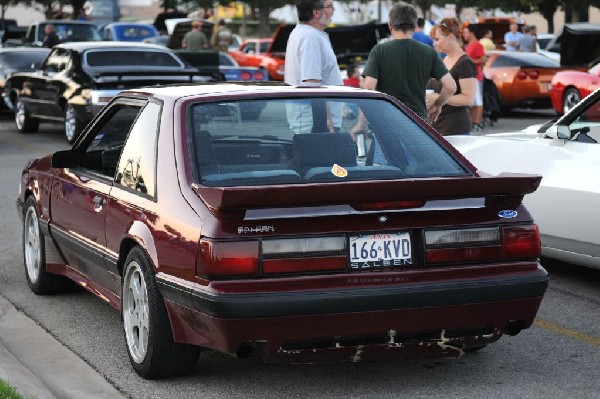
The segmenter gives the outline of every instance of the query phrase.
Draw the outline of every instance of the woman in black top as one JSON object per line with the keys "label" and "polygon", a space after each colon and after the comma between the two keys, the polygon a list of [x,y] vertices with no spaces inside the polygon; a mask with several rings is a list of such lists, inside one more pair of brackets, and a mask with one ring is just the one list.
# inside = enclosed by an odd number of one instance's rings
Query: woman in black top
{"label": "woman in black top", "polygon": [[[455,93],[443,107],[440,115],[433,126],[441,135],[448,135],[471,134],[471,120],[469,109],[473,104],[477,87],[477,73],[475,65],[468,55],[463,51],[460,30],[460,25],[455,18],[445,18],[435,29],[434,45],[437,51],[446,54],[443,61],[456,83],[457,89]],[[433,103],[437,97],[436,93],[427,95],[427,104]]]}

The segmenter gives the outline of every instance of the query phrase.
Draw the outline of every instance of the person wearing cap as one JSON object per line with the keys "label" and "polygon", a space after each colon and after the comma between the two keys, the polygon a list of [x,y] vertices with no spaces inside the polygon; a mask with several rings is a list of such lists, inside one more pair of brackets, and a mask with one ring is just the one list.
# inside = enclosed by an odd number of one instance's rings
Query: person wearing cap
{"label": "person wearing cap", "polygon": [[188,50],[196,51],[206,49],[208,48],[208,41],[207,37],[204,32],[201,31],[202,26],[202,22],[198,20],[195,20],[191,22],[192,30],[186,33],[183,38],[181,48]]}
{"label": "person wearing cap", "polygon": [[[365,79],[363,87],[367,89],[380,91],[392,95],[401,101],[422,118],[432,123],[437,119],[442,107],[456,91],[456,83],[434,48],[411,39],[417,24],[417,13],[415,7],[409,4],[401,3],[393,6],[389,13],[389,20],[388,24],[391,34],[392,40],[377,44],[371,51],[363,75]],[[428,83],[431,78],[439,80],[442,86],[438,97],[427,109],[425,95]]]}

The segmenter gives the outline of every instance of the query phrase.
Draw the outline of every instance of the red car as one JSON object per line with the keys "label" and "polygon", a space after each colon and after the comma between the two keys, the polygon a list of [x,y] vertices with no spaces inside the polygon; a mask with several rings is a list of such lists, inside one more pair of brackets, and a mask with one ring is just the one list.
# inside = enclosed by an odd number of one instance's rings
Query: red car
{"label": "red car", "polygon": [[[209,85],[155,86],[121,92],[95,117],[71,149],[30,161],[23,170],[17,206],[23,221],[23,246],[26,276],[32,292],[49,295],[75,281],[122,313],[128,356],[135,371],[145,379],[188,373],[195,368],[201,346],[240,357],[259,356],[267,362],[302,363],[369,360],[390,357],[459,356],[531,326],[548,284],[548,274],[539,264],[540,240],[538,229],[521,199],[538,188],[541,177],[529,175],[482,175],[435,131],[395,99],[379,92],[341,87],[297,88],[284,85],[217,84]],[[260,109],[254,119],[242,118],[241,113]],[[361,130],[357,112],[363,115],[369,130]]]}
{"label": "red car", "polygon": [[560,114],[566,113],[576,105],[583,98],[587,96],[595,90],[600,87],[600,62],[598,62],[587,71],[569,70],[557,73],[552,80],[552,85],[550,94],[553,108]]}
{"label": "red car", "polygon": [[[349,26],[339,26],[328,28],[326,30],[334,52],[340,65],[345,68],[348,63],[354,63],[366,60],[371,49],[379,40],[389,36],[389,29],[386,24],[378,24],[368,23],[368,24]],[[283,81],[285,70],[285,55],[288,38],[295,26],[282,24],[275,32],[268,48],[264,53],[256,54],[256,46],[252,44],[237,51],[230,53],[240,66],[255,66],[265,68],[268,72],[271,80]]]}
{"label": "red car", "polygon": [[249,38],[244,40],[240,46],[235,50],[229,50],[230,55],[236,59],[238,59],[232,54],[239,55],[257,55],[266,53],[273,40],[270,38]]}
{"label": "red car", "polygon": [[237,50],[230,50],[229,55],[241,66],[256,67],[266,69],[271,80],[283,80],[284,72],[285,54],[275,56],[271,56],[268,52],[270,46],[273,40],[270,38],[260,38],[258,39],[248,39],[243,42]]}
{"label": "red car", "polygon": [[261,67],[267,70],[271,80],[277,80],[282,81],[284,77],[285,51],[274,53],[268,52],[273,41],[270,37],[265,39],[248,39],[236,50],[228,52],[240,66],[246,66]]}

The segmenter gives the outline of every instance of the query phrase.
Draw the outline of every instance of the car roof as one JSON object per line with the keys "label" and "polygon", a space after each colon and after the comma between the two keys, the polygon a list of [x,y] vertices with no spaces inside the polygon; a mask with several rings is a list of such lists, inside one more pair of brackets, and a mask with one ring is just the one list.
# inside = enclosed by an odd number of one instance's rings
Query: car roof
{"label": "car roof", "polygon": [[152,23],[131,22],[125,22],[122,21],[118,22],[112,22],[108,23],[105,25],[103,26],[152,26],[154,29],[154,25],[150,24]]}
{"label": "car roof", "polygon": [[243,41],[245,42],[252,42],[254,43],[259,42],[259,43],[266,42],[270,42],[274,40],[271,38],[248,38]]}
{"label": "car roof", "polygon": [[54,46],[56,48],[62,48],[71,49],[79,52],[91,49],[113,49],[117,48],[139,49],[144,50],[157,49],[165,51],[171,51],[164,46],[150,43],[138,42],[102,41],[89,41],[85,42],[70,42],[64,43]]}
{"label": "car roof", "polygon": [[510,58],[525,59],[539,59],[541,56],[544,59],[548,59],[545,56],[536,52],[530,52],[512,51],[496,50],[492,50],[485,53],[490,56],[493,55],[505,56]]}
{"label": "car roof", "polygon": [[69,25],[90,25],[96,27],[95,23],[90,21],[72,20],[66,20],[60,19],[58,20],[47,20],[39,21],[38,23],[39,25],[48,24]]}
{"label": "car roof", "polygon": [[251,83],[247,84],[237,83],[214,83],[154,86],[121,91],[120,95],[135,94],[141,94],[150,95],[166,99],[174,100],[181,98],[208,95],[217,95],[221,94],[226,95],[235,93],[240,95],[249,94],[256,95],[258,100],[261,100],[260,94],[265,94],[269,95],[278,94],[300,95],[317,93],[324,96],[330,95],[334,96],[345,95],[350,95],[360,93],[362,97],[381,98],[386,98],[390,97],[377,91],[341,86],[297,87],[271,82],[264,83]]}
{"label": "car roof", "polygon": [[5,48],[0,48],[0,53],[8,52],[13,53],[20,52],[27,53],[38,52],[42,52],[49,53],[50,49],[49,48],[39,47],[7,47]]}

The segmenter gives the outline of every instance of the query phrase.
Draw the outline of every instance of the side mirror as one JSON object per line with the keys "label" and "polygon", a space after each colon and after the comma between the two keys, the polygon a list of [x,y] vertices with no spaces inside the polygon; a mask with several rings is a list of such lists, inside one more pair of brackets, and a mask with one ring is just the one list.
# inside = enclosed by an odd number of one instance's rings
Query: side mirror
{"label": "side mirror", "polygon": [[564,125],[554,125],[546,130],[546,136],[547,136],[553,139],[567,140],[571,139],[571,132],[568,126]]}
{"label": "side mirror", "polygon": [[57,168],[71,168],[77,166],[77,159],[76,152],[72,150],[65,150],[63,151],[59,151],[54,153],[52,157],[52,167]]}
{"label": "side mirror", "polygon": [[557,121],[557,119],[553,119],[548,121],[543,124],[538,128],[537,133],[546,133],[549,128]]}

